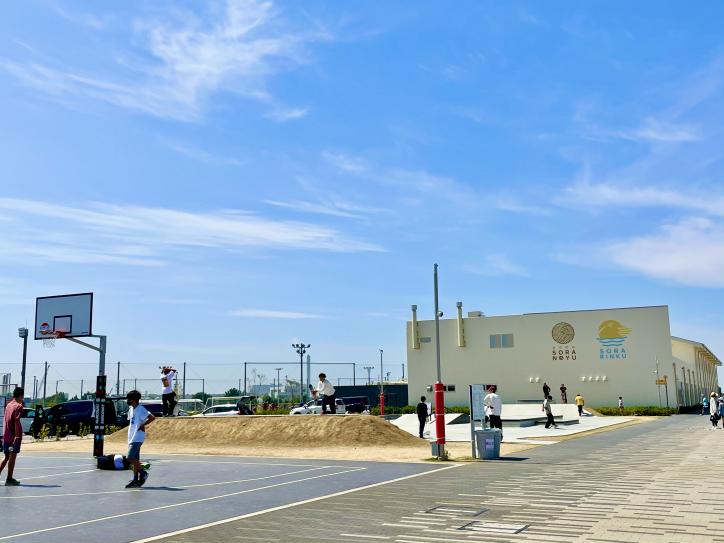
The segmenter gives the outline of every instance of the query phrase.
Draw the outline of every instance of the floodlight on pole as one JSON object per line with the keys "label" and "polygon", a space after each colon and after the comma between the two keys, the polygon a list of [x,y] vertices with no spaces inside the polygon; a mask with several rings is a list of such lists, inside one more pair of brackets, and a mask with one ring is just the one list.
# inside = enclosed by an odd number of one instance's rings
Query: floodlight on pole
{"label": "floodlight on pole", "polygon": [[280,382],[280,371],[284,368],[280,367],[275,368],[275,369],[277,372],[277,401],[280,397],[280,387],[281,389]]}
{"label": "floodlight on pole", "polygon": [[23,352],[21,372],[21,381],[20,385],[24,390],[25,386],[26,367],[27,357],[28,328],[22,327],[18,329],[18,333],[19,337],[23,339]]}
{"label": "floodlight on pole", "polygon": [[436,360],[437,380],[433,387],[434,391],[436,428],[438,453],[438,457],[444,457],[445,433],[444,410],[444,386],[442,382],[440,352],[440,343],[439,320],[442,315],[439,309],[438,282],[438,264],[434,263],[434,300],[435,322],[436,356]]}
{"label": "floodlight on pole", "polygon": [[311,346],[311,344],[306,344],[306,345],[302,342],[298,343],[292,344],[292,346],[300,357],[300,402],[304,402],[304,387],[303,389],[304,380],[303,376],[304,372],[304,355]]}
{"label": "floodlight on pole", "polygon": [[367,371],[368,375],[368,385],[372,384],[371,383],[371,372],[374,368],[374,366],[364,366],[363,369]]}

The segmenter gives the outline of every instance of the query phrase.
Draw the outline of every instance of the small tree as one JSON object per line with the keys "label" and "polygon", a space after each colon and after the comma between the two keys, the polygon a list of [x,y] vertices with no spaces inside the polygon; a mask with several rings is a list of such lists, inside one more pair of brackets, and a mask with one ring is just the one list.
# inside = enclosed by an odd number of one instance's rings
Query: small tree
{"label": "small tree", "polygon": [[236,388],[230,388],[224,392],[224,396],[231,397],[243,396],[242,395],[242,393]]}

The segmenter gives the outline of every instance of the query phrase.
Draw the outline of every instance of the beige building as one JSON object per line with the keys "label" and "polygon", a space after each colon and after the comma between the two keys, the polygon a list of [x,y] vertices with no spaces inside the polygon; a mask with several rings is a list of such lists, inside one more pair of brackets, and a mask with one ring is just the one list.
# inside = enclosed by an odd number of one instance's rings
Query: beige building
{"label": "beige building", "polygon": [[[440,320],[440,341],[442,380],[445,385],[454,385],[456,390],[446,393],[446,405],[468,405],[468,384],[496,384],[505,403],[539,400],[543,397],[542,386],[547,383],[555,400],[561,402],[560,386],[565,383],[569,404],[579,392],[590,406],[615,406],[620,395],[626,405],[659,405],[659,393],[662,405],[677,406],[688,406],[700,403],[702,396],[718,389],[717,366],[722,364],[704,344],[671,336],[667,306],[590,310],[487,317],[476,311],[463,318],[462,304],[458,303],[457,318]],[[435,320],[418,321],[414,305],[412,319],[407,324],[407,353],[410,401],[423,394],[436,380]]]}

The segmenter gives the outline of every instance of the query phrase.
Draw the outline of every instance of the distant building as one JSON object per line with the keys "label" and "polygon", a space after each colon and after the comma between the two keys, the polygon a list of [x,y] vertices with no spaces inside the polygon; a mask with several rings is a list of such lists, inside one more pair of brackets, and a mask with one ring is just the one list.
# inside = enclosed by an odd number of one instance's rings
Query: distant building
{"label": "distant building", "polygon": [[[459,302],[457,318],[440,320],[440,346],[443,384],[455,386],[455,392],[446,392],[446,403],[452,405],[468,405],[468,384],[497,384],[506,403],[542,400],[544,382],[550,386],[552,395],[557,402],[561,402],[560,385],[566,384],[569,404],[579,392],[590,406],[614,406],[622,395],[627,405],[659,405],[659,392],[662,405],[666,406],[666,394],[671,407],[700,404],[702,396],[719,389],[717,368],[722,363],[703,343],[670,336],[668,306],[588,310],[487,317],[480,312],[470,312],[465,319]],[[422,395],[436,380],[435,320],[418,321],[413,305],[413,319],[407,323],[407,354],[410,398]]]}

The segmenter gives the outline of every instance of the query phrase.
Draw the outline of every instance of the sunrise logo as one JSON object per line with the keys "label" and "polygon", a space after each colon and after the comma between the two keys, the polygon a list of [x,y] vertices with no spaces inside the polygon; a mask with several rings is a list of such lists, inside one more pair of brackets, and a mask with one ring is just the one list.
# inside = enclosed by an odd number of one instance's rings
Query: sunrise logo
{"label": "sunrise logo", "polygon": [[624,326],[619,322],[615,320],[606,320],[599,325],[598,334],[598,340],[602,348],[609,348],[622,347],[632,329]]}

